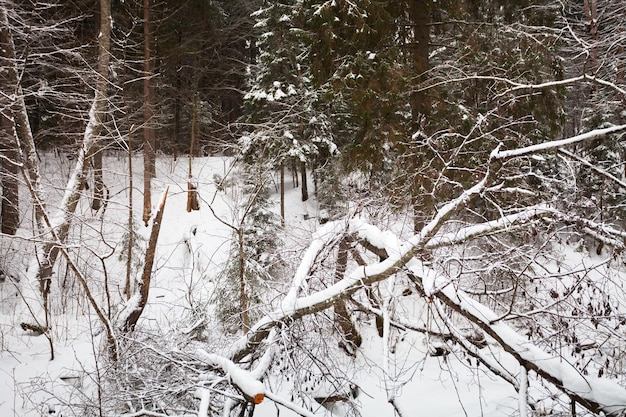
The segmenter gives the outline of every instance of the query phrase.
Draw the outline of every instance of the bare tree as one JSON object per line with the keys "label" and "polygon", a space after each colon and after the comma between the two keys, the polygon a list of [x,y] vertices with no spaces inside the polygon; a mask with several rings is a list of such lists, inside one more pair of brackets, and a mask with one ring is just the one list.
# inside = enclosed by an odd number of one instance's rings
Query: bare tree
{"label": "bare tree", "polygon": [[[0,18],[2,22],[2,43],[7,46],[4,50],[8,61],[13,64],[8,67],[10,85],[13,90],[13,101],[12,105],[17,135],[16,140],[23,162],[22,173],[33,199],[39,233],[44,236],[50,234],[51,238],[39,245],[38,256],[39,267],[35,276],[43,300],[44,318],[34,317],[37,326],[47,332],[50,325],[49,304],[49,297],[52,280],[53,267],[60,253],[68,260],[68,253],[62,248],[69,232],[72,216],[81,197],[89,166],[88,162],[100,140],[103,115],[106,107],[107,99],[110,46],[111,14],[109,0],[101,0],[100,5],[100,33],[98,37],[98,74],[94,97],[89,110],[89,116],[74,168],[68,181],[59,209],[59,213],[54,222],[46,209],[46,199],[42,189],[39,171],[39,163],[35,150],[35,143],[30,127],[27,110],[19,78],[14,45],[10,30],[14,27],[9,24],[7,6],[3,4],[0,8]],[[87,283],[83,278],[81,283],[101,319],[106,322],[106,318],[91,296]],[[112,329],[108,326],[110,342],[114,338]]]}

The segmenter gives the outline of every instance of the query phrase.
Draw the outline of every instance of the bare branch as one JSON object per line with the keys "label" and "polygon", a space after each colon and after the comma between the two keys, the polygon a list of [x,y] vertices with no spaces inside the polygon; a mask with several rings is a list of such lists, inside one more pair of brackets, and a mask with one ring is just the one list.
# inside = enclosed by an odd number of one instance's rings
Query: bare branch
{"label": "bare branch", "polygon": [[614,126],[608,128],[598,129],[565,139],[547,142],[542,143],[522,148],[512,150],[504,151],[495,150],[492,154],[492,158],[503,161],[514,158],[538,153],[542,153],[554,150],[563,147],[569,146],[592,139],[597,138],[626,130],[626,124]]}

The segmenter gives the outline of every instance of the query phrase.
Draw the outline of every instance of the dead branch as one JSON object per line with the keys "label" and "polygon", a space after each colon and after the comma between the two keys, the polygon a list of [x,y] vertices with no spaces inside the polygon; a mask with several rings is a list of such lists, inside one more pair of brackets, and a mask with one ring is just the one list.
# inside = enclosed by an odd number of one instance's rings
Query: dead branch
{"label": "dead branch", "polygon": [[136,298],[136,304],[130,306],[131,310],[127,313],[122,329],[125,333],[133,330],[147,303],[151,278],[152,274],[152,269],[156,253],[156,246],[160,230],[163,213],[169,187],[167,187],[162,194],[152,225],[151,233],[149,239],[141,282],[139,284],[138,292],[131,299]]}

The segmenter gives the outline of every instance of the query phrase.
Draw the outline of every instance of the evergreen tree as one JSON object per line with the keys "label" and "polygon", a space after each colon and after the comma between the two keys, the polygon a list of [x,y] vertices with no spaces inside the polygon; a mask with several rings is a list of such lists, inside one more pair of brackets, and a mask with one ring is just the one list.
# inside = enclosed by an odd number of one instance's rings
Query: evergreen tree
{"label": "evergreen tree", "polygon": [[475,179],[481,170],[477,162],[499,143],[515,145],[529,144],[558,132],[562,121],[561,93],[558,89],[536,92],[507,93],[511,86],[506,80],[524,84],[536,84],[550,79],[561,69],[555,53],[556,35],[542,28],[554,22],[556,9],[542,6],[529,7],[523,2],[504,5],[489,3],[479,7],[473,2],[358,2],[337,1],[320,3],[311,1],[309,5],[311,12],[309,30],[312,34],[312,74],[316,84],[325,90],[323,97],[333,115],[333,133],[344,140],[338,142],[347,170],[365,172],[370,190],[378,190],[391,197],[395,207],[414,206],[416,232],[433,213],[435,208]]}
{"label": "evergreen tree", "polygon": [[243,138],[243,153],[246,162],[266,164],[268,160],[276,168],[283,170],[286,165],[294,165],[302,174],[302,199],[306,201],[306,166],[323,164],[327,158],[335,152],[336,147],[331,136],[327,116],[320,110],[318,93],[311,82],[309,67],[308,38],[303,28],[302,19],[306,18],[301,9],[302,5],[300,0],[279,1],[264,1],[262,7],[253,14],[257,22],[255,26],[259,33],[256,45],[257,53],[257,63],[252,69],[250,89],[245,96],[247,116],[245,120],[251,127],[250,134]]}
{"label": "evergreen tree", "polygon": [[[566,44],[559,52],[564,68],[565,78],[585,76],[587,79],[568,88],[565,132],[569,135],[575,135],[591,130],[626,123],[626,114],[623,109],[626,98],[623,89],[626,84],[625,75],[626,56],[624,52],[623,42],[625,5],[620,2],[602,1],[572,2],[564,2],[563,15],[564,22],[571,31]],[[623,225],[626,218],[626,209],[623,198],[624,185],[617,182],[625,177],[623,166],[626,153],[623,135],[613,135],[610,140],[594,141],[577,148],[565,156],[575,169],[575,179],[578,185],[576,193],[568,199],[568,210],[593,216],[596,221],[607,221]],[[606,82],[601,85],[596,79]],[[582,158],[588,163],[579,163]]]}
{"label": "evergreen tree", "polygon": [[223,285],[219,286],[215,300],[218,318],[223,324],[226,331],[234,333],[241,330],[248,332],[250,324],[261,315],[259,307],[265,304],[265,296],[279,272],[281,261],[276,251],[280,246],[279,228],[280,223],[276,215],[270,210],[268,169],[259,169],[260,165],[244,166],[241,183],[242,189],[241,201],[237,201],[237,206],[233,214],[234,218],[228,225],[233,233],[230,250],[230,255],[222,275]]}

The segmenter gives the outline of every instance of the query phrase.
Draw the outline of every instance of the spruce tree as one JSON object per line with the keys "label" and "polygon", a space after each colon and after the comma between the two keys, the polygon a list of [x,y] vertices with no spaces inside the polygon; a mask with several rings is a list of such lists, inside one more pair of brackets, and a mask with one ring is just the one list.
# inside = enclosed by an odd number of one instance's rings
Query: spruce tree
{"label": "spruce tree", "polygon": [[319,94],[312,84],[309,71],[308,35],[304,32],[302,19],[307,17],[302,11],[302,3],[298,0],[275,2],[266,0],[260,9],[253,14],[257,22],[255,26],[258,32],[257,51],[257,64],[252,67],[251,82],[248,93],[244,97],[248,117],[244,120],[250,126],[250,132],[242,141],[244,158],[249,163],[265,163],[269,161],[272,166],[281,170],[288,166],[293,166],[302,174],[303,200],[307,199],[306,192],[306,168],[323,163],[336,149],[329,127],[327,116],[319,107]]}

